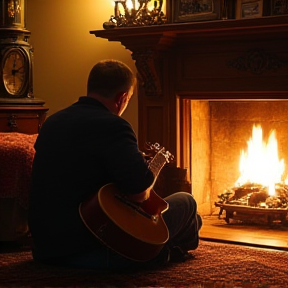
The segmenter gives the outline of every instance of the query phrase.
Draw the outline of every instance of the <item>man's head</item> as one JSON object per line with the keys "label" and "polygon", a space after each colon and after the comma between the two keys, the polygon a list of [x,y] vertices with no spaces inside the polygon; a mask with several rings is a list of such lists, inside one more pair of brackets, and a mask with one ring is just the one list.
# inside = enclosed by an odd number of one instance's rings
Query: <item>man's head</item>
{"label": "man's head", "polygon": [[92,69],[90,73],[88,78],[87,89],[87,96],[95,98],[102,102],[105,105],[114,113],[120,115],[124,112],[133,93],[136,80],[134,75],[130,68],[125,64],[119,61],[115,60],[102,60],[95,65]]}

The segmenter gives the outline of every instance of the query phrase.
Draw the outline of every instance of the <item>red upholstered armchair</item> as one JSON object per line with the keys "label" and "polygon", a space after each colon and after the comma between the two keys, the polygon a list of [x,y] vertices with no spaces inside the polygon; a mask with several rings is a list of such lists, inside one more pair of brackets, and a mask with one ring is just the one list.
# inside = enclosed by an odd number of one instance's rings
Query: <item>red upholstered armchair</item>
{"label": "red upholstered armchair", "polygon": [[28,233],[27,217],[28,201],[32,164],[34,156],[34,144],[38,134],[29,135],[21,133],[12,132],[10,133],[0,133],[0,241],[15,241],[21,237]]}

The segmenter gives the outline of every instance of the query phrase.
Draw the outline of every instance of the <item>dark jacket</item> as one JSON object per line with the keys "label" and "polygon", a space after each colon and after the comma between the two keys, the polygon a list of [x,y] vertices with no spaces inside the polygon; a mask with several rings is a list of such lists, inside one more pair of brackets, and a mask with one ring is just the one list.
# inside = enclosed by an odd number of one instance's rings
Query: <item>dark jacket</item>
{"label": "dark jacket", "polygon": [[141,193],[153,183],[153,176],[142,154],[139,150],[135,134],[130,124],[122,118],[111,113],[106,107],[96,100],[88,97],[80,97],[78,101],[69,107],[58,112],[48,118],[42,127],[35,145],[36,152],[33,165],[31,190],[29,204],[29,226],[34,242],[33,252],[35,259],[42,259],[56,258],[83,252],[102,247],[97,239],[84,225],[79,215],[78,208],[80,203],[99,190],[99,188],[108,183],[114,183],[121,193]]}

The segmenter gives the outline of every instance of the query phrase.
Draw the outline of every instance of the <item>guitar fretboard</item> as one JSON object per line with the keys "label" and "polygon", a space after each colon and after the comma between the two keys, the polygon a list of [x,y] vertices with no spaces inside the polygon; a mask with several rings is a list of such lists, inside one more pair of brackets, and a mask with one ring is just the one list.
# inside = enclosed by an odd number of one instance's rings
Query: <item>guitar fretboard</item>
{"label": "guitar fretboard", "polygon": [[163,147],[161,150],[159,150],[152,160],[151,160],[149,164],[149,168],[152,172],[154,176],[154,180],[153,185],[153,187],[161,170],[164,166],[168,160],[169,155],[165,154],[164,149]]}

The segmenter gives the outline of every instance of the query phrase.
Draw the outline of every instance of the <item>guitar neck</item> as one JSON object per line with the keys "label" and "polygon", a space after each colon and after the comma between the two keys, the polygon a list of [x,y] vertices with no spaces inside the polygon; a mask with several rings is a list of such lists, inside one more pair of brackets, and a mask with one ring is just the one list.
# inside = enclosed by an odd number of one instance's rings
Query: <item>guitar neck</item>
{"label": "guitar neck", "polygon": [[154,176],[154,180],[153,185],[153,187],[161,170],[163,168],[167,161],[167,156],[164,155],[163,150],[165,149],[161,149],[154,157],[150,162],[149,164],[149,168],[152,172]]}

